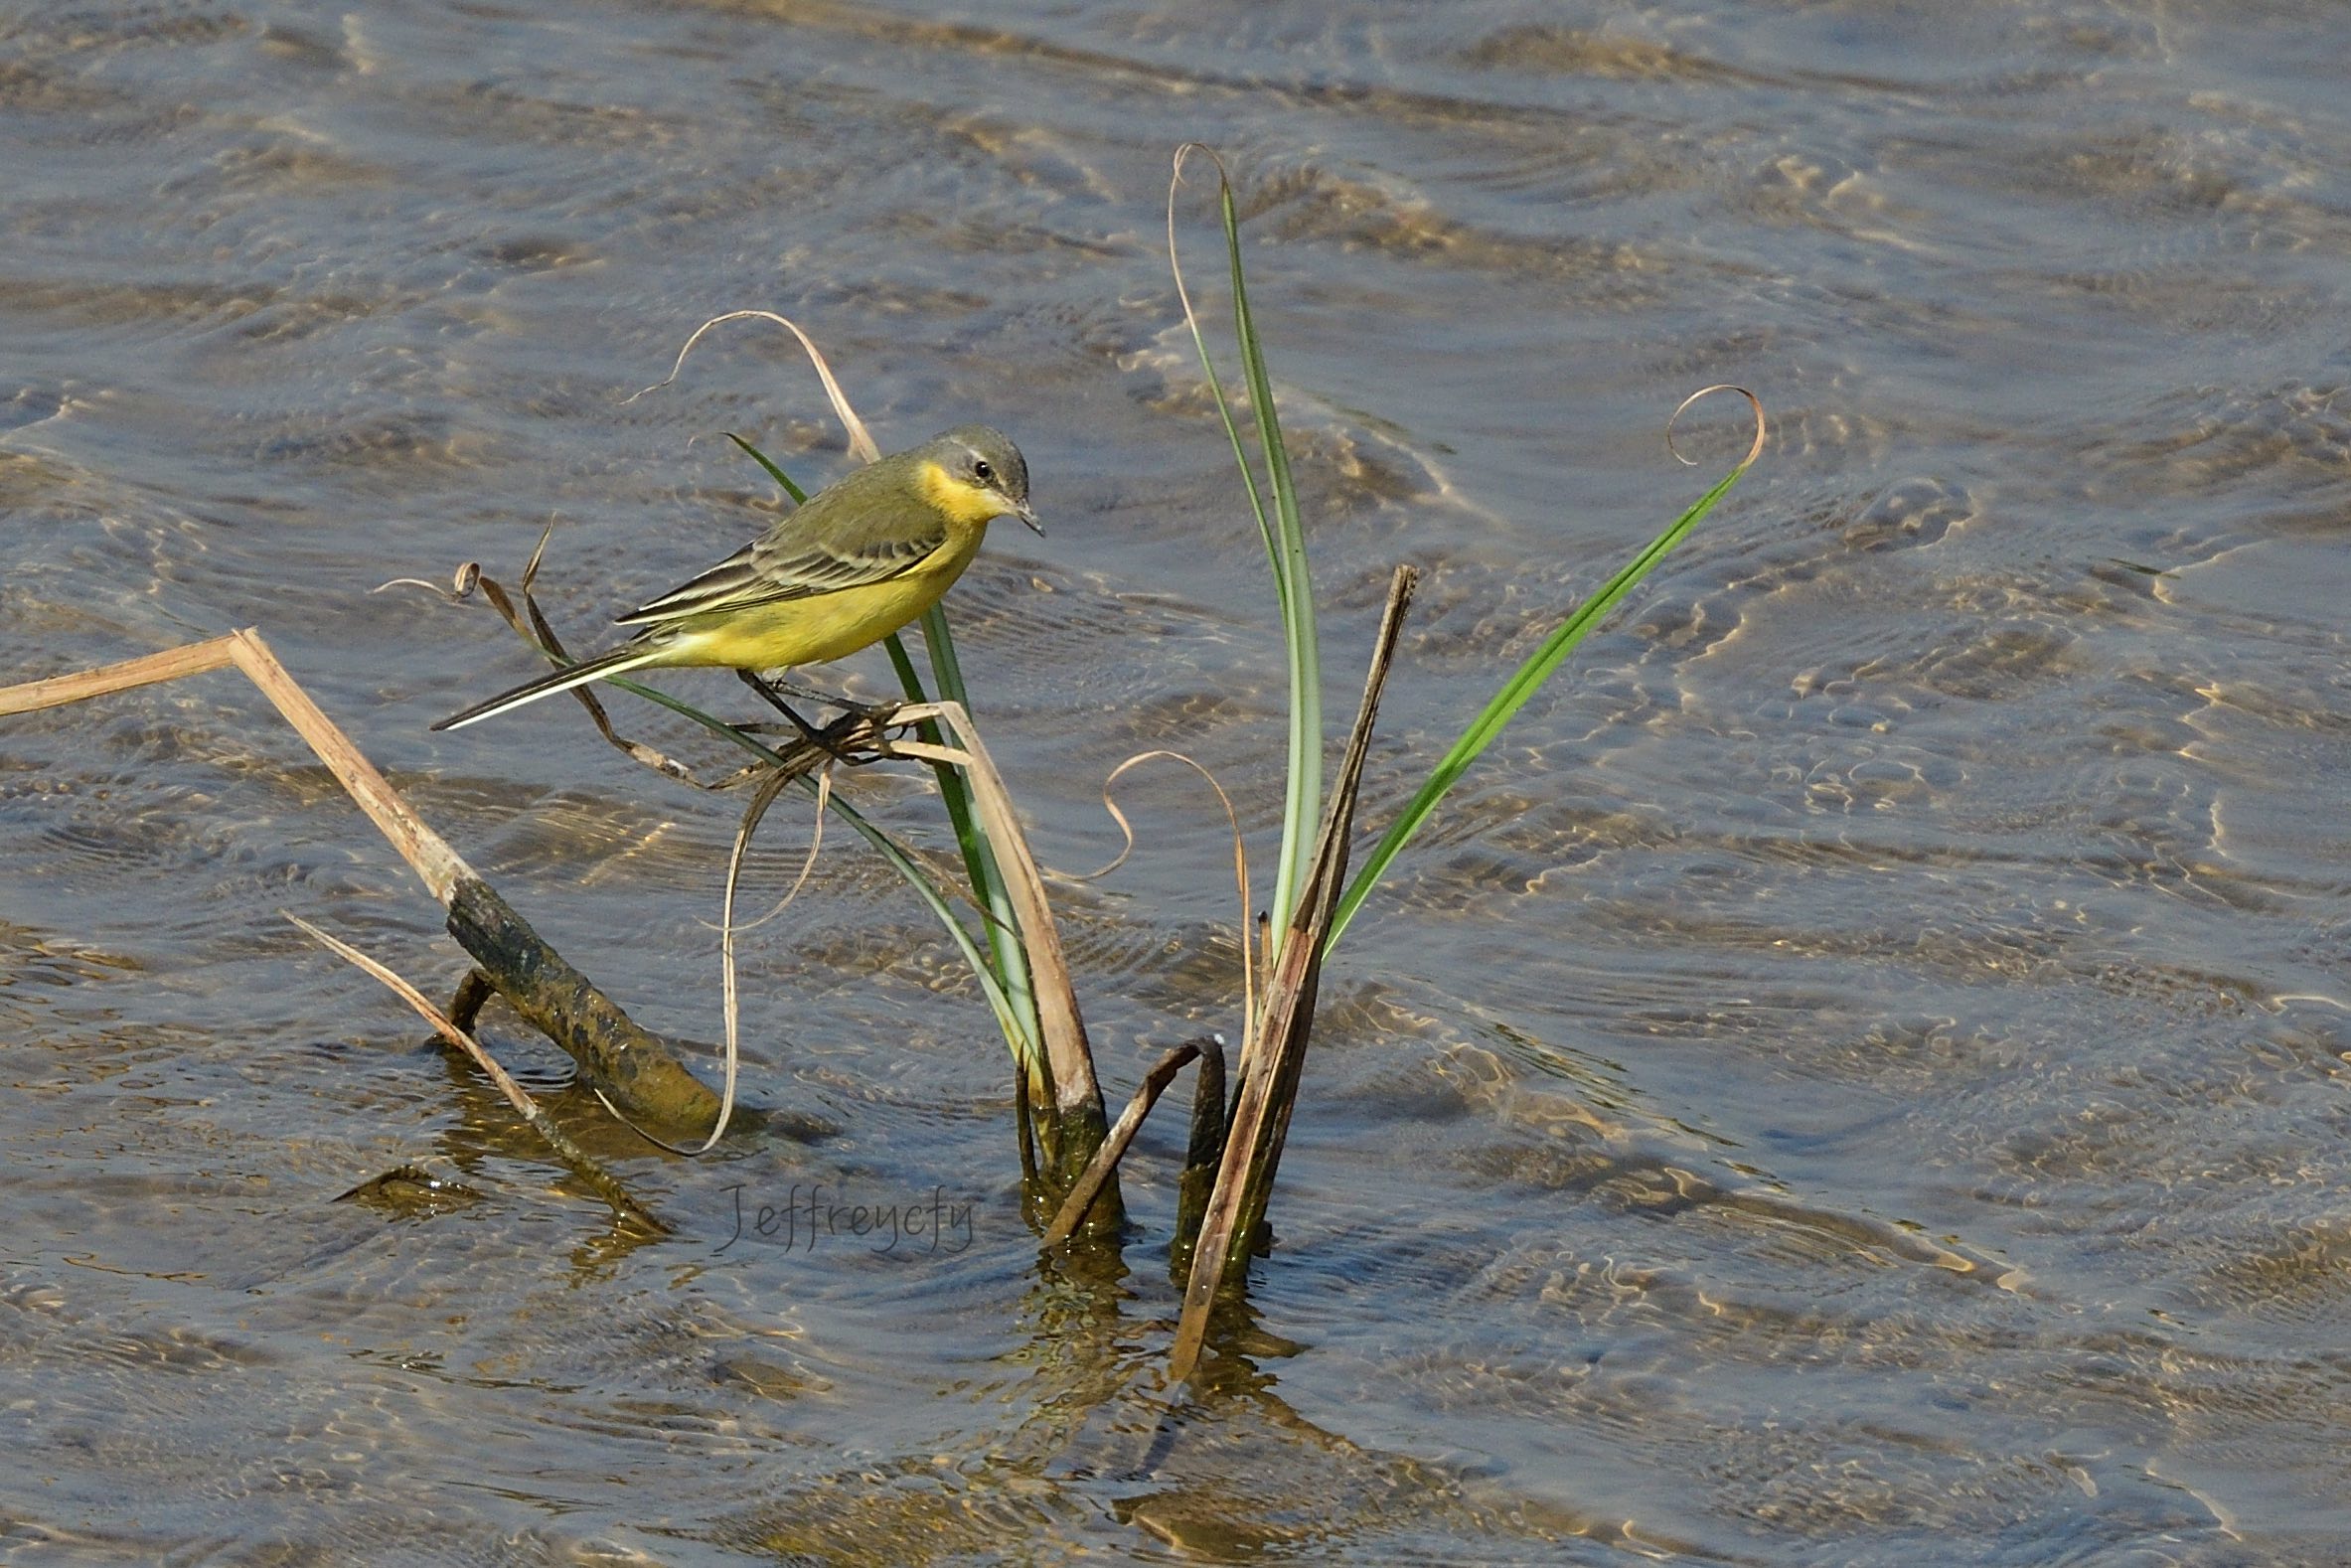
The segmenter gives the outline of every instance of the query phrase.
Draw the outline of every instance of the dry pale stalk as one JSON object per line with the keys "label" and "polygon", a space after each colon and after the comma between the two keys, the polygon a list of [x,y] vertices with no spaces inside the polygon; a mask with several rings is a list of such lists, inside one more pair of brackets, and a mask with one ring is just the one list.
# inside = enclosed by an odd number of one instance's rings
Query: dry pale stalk
{"label": "dry pale stalk", "polygon": [[[893,738],[884,742],[885,753],[949,763],[966,771],[988,840],[998,859],[1027,952],[1055,1102],[1065,1126],[1077,1129],[1090,1124],[1095,1137],[1079,1140],[1090,1156],[1105,1122],[1103,1104],[1064,952],[1040,874],[1001,777],[970,716],[959,703],[945,702],[899,707],[892,716],[893,724],[943,723],[960,744],[955,747],[931,746],[924,742]],[[1064,1184],[1076,1178],[1077,1170],[1052,1173]]]}
{"label": "dry pale stalk", "polygon": [[1170,1367],[1171,1381],[1185,1382],[1196,1370],[1211,1311],[1220,1292],[1244,1279],[1252,1239],[1263,1218],[1292,1113],[1314,1019],[1326,933],[1343,887],[1349,839],[1369,741],[1401,624],[1418,577],[1415,569],[1402,565],[1394,572],[1362,699],[1296,911],[1274,961],[1261,1018],[1244,1053],[1239,1097],[1190,1268]]}
{"label": "dry pale stalk", "polygon": [[448,931],[474,958],[520,1015],[573,1056],[591,1080],[609,1089],[638,1116],[684,1125],[704,1125],[715,1117],[719,1099],[682,1064],[666,1042],[640,1027],[548,945],[416,813],[287,672],[256,631],[246,628],[206,641],[83,672],[0,689],[0,715],[44,709],[234,665],[264,694],[446,909]]}

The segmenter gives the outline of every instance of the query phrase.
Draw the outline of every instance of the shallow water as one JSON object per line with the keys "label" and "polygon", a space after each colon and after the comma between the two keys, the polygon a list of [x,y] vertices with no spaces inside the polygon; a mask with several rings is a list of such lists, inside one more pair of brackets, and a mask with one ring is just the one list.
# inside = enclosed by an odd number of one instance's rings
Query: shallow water
{"label": "shallow water", "polygon": [[[1139,1233],[1117,1278],[1041,1266],[1019,1211],[1006,1056],[956,955],[885,869],[842,840],[747,955],[750,1093],[785,1118],[705,1165],[658,1158],[599,1118],[549,1046],[494,1028],[498,1048],[682,1233],[632,1245],[381,992],[277,920],[301,913],[443,990],[462,968],[428,898],[241,681],[224,674],[0,723],[0,1020],[8,1223],[0,1234],[0,1538],[25,1562],[1056,1561],[1082,1552],[1149,1560],[2251,1563],[2342,1557],[2351,1287],[2345,521],[2351,497],[2350,11],[2318,4],[1251,6],[147,3],[0,9],[1,679],[57,673],[252,623],[427,816],[564,951],[656,1028],[714,1036],[716,876],[737,809],[635,768],[557,703],[447,736],[424,724],[532,670],[492,615],[377,583],[481,559],[511,578],[551,517],[546,601],[574,640],[756,532],[769,495],[717,432],[753,434],[808,480],[842,469],[819,392],[777,337],[737,328],[641,400],[698,320],[735,305],[787,310],[820,338],[886,446],[985,416],[1024,445],[1050,538],[1000,530],[951,602],[992,744],[1055,864],[1098,865],[1118,845],[1096,786],[1130,752],[1180,745],[1235,791],[1265,864],[1283,702],[1264,561],[1182,334],[1160,245],[1171,149],[1199,138],[1230,158],[1324,587],[1332,708],[1350,703],[1389,564],[1428,572],[1387,706],[1366,809],[1376,825],[1502,670],[1707,482],[1663,452],[1666,412],[1706,382],[1753,386],[1776,418],[1770,456],[1513,727],[1354,928],[1333,968],[1253,1305],[1206,1401],[1176,1405],[1158,1377],[1176,1303],[1164,1265],[1178,1119],[1147,1131],[1126,1185]],[[1144,771],[1124,788],[1145,848],[1118,875],[1065,893],[1069,940],[1110,1089],[1236,1005],[1221,818],[1186,775]],[[786,1207],[941,1204],[923,1236],[733,1235],[737,1205]],[[916,834],[934,819],[915,782],[858,776],[860,803]],[[777,821],[757,870],[772,895],[797,867],[806,820]],[[1183,209],[1200,286],[1216,296],[1205,170]],[[1726,463],[1745,435],[1710,404],[1683,444]],[[692,732],[631,705],[631,731],[691,751]]]}

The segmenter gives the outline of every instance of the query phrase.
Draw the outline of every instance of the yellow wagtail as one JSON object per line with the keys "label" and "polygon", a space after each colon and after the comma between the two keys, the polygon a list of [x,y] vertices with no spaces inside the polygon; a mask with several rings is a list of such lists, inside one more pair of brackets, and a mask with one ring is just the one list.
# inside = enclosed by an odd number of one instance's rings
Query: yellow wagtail
{"label": "yellow wagtail", "polygon": [[459,727],[597,679],[641,669],[690,666],[771,670],[843,658],[904,626],[937,602],[973,559],[990,521],[1009,514],[1042,535],[1030,508],[1025,460],[1010,438],[988,426],[966,424],[915,448],[880,459],[821,491],[726,560],[615,621],[644,628],[619,646],[481,703],[430,726],[434,731]]}

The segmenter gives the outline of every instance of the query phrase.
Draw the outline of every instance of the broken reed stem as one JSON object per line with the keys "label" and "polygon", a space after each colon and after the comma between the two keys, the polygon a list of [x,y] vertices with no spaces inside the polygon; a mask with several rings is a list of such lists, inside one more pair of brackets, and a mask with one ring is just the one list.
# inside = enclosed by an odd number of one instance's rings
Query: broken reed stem
{"label": "broken reed stem", "polygon": [[1170,1361],[1171,1381],[1187,1381],[1196,1369],[1212,1308],[1222,1290],[1245,1282],[1250,1240],[1262,1221],[1287,1132],[1314,1019],[1325,934],[1343,887],[1352,822],[1372,729],[1397,639],[1419,575],[1413,567],[1395,568],[1361,703],[1295,912],[1282,940],[1266,990],[1264,1013],[1243,1054],[1240,1097],[1231,1120],[1217,1176],[1186,1281],[1182,1311]]}
{"label": "broken reed stem", "polygon": [[213,639],[79,673],[0,688],[0,715],[38,710],[234,665],[263,693],[447,911],[447,928],[521,1016],[571,1055],[591,1081],[609,1089],[636,1115],[676,1125],[705,1125],[715,1117],[720,1099],[687,1069],[665,1041],[640,1026],[549,947],[415,812],[286,671],[257,632],[247,627]]}
{"label": "broken reed stem", "polygon": [[[884,742],[884,753],[953,763],[969,778],[984,832],[996,856],[1026,948],[1054,1102],[1052,1114],[1037,1126],[1046,1185],[1058,1191],[1070,1190],[1102,1145],[1108,1127],[1101,1092],[1063,949],[1038,868],[1001,777],[968,711],[958,703],[904,706],[892,714],[893,723],[910,725],[936,719],[957,738],[957,748],[893,738]],[[1125,1223],[1114,1187],[1088,1219],[1089,1231],[1114,1235]]]}
{"label": "broken reed stem", "polygon": [[1049,1248],[1063,1243],[1086,1216],[1088,1209],[1118,1165],[1144,1121],[1178,1070],[1202,1054],[1203,1042],[1193,1041],[1169,1050],[1147,1074],[1106,1139],[1076,1182],[1043,1237],[1042,1246]]}
{"label": "broken reed stem", "polygon": [[375,767],[309,698],[277,660],[257,632],[248,627],[203,642],[72,675],[0,689],[0,715],[55,706],[235,665],[258,687],[439,900],[446,904],[459,878],[470,870],[449,845],[420,821]]}
{"label": "broken reed stem", "polygon": [[542,1137],[563,1165],[584,1181],[623,1218],[666,1236],[672,1229],[644,1205],[569,1137],[468,1031],[460,1027],[412,986],[386,965],[301,918],[281,909],[279,914],[329,950],[384,984],[421,1016],[444,1041],[457,1047],[478,1067],[530,1127]]}
{"label": "broken reed stem", "polygon": [[0,688],[0,715],[32,711],[228,667],[234,662],[233,634],[202,641],[80,672]]}
{"label": "broken reed stem", "polygon": [[1196,1076],[1185,1159],[1179,1178],[1175,1233],[1169,1246],[1173,1278],[1185,1279],[1212,1193],[1228,1132],[1227,1076],[1221,1036],[1205,1036]]}

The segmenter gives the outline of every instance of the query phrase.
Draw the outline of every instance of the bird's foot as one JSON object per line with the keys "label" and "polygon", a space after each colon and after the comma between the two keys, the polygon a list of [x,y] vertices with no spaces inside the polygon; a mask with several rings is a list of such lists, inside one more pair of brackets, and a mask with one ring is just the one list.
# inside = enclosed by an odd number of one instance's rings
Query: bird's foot
{"label": "bird's foot", "polygon": [[[869,748],[872,737],[900,704],[867,705],[763,679],[749,671],[737,671],[739,677],[787,719],[802,740],[848,766],[862,766],[879,759],[879,753]],[[843,708],[843,715],[820,727],[812,723],[785,700],[785,693]],[[859,741],[867,742],[863,750],[859,749]]]}

